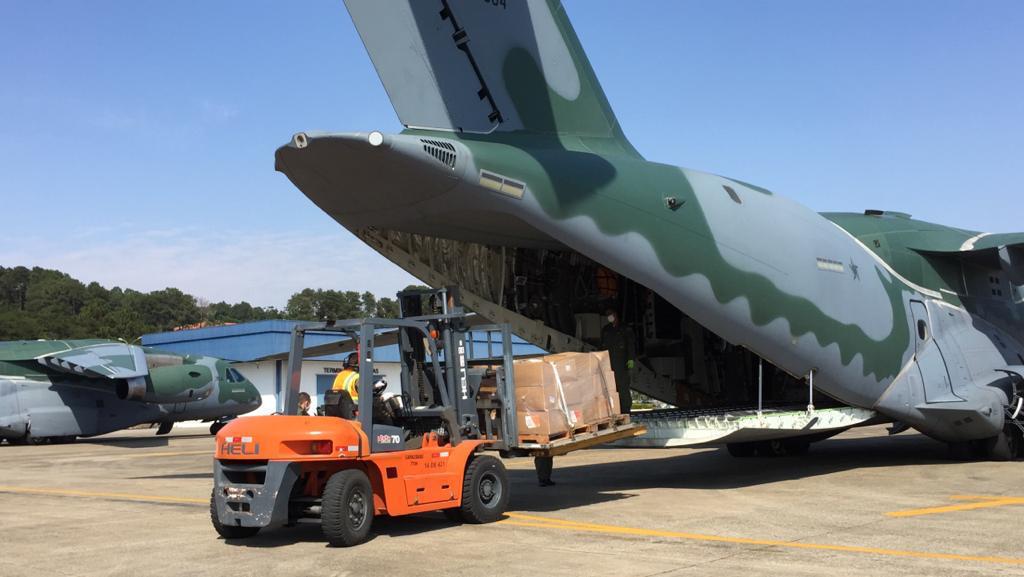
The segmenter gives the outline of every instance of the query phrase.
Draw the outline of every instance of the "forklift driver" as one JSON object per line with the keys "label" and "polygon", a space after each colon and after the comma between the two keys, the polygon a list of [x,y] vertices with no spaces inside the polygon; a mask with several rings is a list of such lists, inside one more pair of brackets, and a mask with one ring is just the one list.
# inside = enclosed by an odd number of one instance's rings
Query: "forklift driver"
{"label": "forklift driver", "polygon": [[357,353],[351,353],[345,358],[343,369],[335,378],[332,385],[332,390],[344,391],[348,393],[353,403],[358,407],[358,387],[360,375],[359,374],[359,361]]}

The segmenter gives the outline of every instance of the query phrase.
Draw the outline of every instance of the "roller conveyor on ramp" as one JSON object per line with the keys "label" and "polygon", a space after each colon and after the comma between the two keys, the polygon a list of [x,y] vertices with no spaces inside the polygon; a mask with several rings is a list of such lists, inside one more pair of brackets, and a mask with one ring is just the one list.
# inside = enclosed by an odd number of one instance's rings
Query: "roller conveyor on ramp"
{"label": "roller conveyor on ramp", "polygon": [[847,406],[809,410],[803,406],[782,406],[758,410],[754,407],[720,409],[670,409],[634,412],[631,416],[633,421],[647,428],[644,434],[615,441],[613,445],[621,447],[677,447],[767,441],[806,435],[828,436],[856,426],[880,423],[882,419],[875,411]]}

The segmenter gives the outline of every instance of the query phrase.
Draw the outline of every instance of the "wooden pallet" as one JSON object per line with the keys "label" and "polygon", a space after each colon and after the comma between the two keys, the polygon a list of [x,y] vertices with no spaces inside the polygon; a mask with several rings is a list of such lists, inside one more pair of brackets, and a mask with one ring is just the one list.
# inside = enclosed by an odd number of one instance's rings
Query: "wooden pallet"
{"label": "wooden pallet", "polygon": [[517,454],[528,456],[544,456],[551,457],[564,455],[570,452],[633,437],[644,434],[647,430],[644,425],[637,423],[626,423],[620,425],[612,426],[593,432],[580,434],[574,437],[568,437],[556,440],[548,444],[521,443],[515,450]]}
{"label": "wooden pallet", "polygon": [[519,434],[519,444],[550,445],[558,441],[570,440],[582,435],[590,435],[614,429],[630,423],[630,419],[629,415],[618,415],[573,428],[567,431],[550,435],[534,434]]}

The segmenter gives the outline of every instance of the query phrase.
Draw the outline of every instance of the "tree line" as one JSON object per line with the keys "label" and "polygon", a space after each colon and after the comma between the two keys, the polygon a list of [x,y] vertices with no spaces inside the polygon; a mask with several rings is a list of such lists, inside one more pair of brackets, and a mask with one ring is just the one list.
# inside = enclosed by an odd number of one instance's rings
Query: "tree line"
{"label": "tree line", "polygon": [[284,308],[254,306],[244,301],[232,304],[223,301],[212,303],[172,287],[147,293],[118,287],[108,289],[95,282],[86,284],[60,271],[36,267],[30,268],[19,266],[8,268],[0,266],[0,340],[96,338],[123,339],[130,342],[147,333],[167,331],[182,327],[239,323],[271,319],[323,320],[374,316],[390,318],[398,317],[398,304],[394,298],[377,298],[370,292],[343,291],[307,288],[292,295]]}

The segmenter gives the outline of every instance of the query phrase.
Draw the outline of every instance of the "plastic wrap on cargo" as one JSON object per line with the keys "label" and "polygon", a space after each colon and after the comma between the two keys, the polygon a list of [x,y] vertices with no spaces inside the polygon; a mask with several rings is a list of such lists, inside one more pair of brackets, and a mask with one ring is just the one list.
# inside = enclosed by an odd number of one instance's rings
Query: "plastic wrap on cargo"
{"label": "plastic wrap on cargo", "polygon": [[564,353],[537,358],[517,360],[514,364],[517,412],[519,416],[519,435],[554,436],[619,415],[619,407],[614,378],[606,351],[583,353]]}

